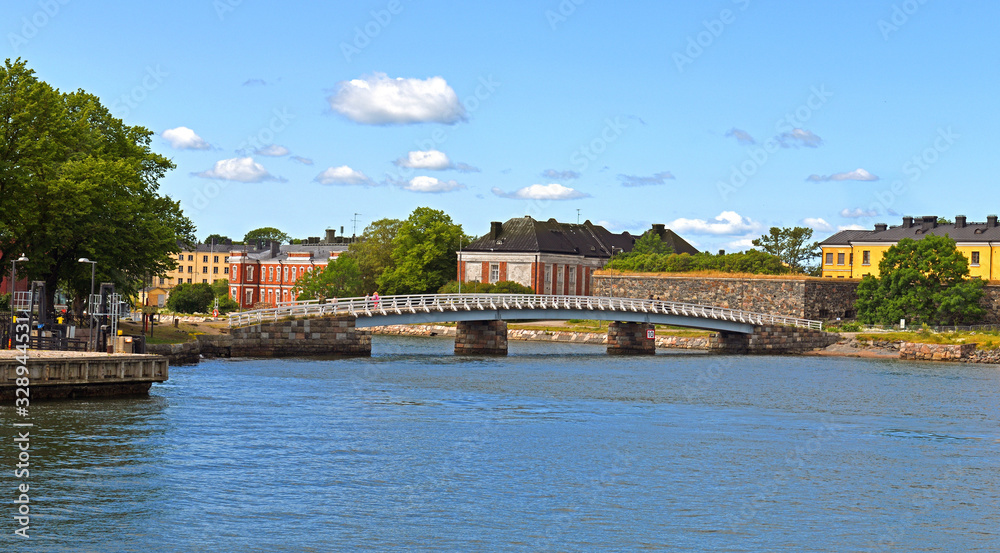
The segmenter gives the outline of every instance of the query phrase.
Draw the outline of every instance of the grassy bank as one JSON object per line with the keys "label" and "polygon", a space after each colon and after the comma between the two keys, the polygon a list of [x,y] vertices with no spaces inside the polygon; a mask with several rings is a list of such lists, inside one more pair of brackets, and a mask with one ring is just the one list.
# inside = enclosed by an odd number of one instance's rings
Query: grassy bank
{"label": "grassy bank", "polygon": [[871,340],[882,341],[899,341],[934,344],[959,344],[976,343],[979,350],[990,350],[1000,348],[1000,332],[994,331],[966,331],[937,333],[927,330],[917,331],[878,332],[870,333],[865,332],[856,334],[856,339],[863,341]]}

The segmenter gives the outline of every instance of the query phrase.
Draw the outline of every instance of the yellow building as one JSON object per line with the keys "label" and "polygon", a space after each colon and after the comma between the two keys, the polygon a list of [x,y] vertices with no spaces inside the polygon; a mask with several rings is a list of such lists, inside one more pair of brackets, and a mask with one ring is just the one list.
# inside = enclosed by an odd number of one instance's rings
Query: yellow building
{"label": "yellow building", "polygon": [[210,284],[219,279],[228,280],[229,276],[229,258],[230,250],[234,247],[230,244],[198,244],[192,249],[187,249],[176,254],[176,267],[173,271],[155,278],[152,284],[170,289],[181,283],[206,283]]}
{"label": "yellow building", "polygon": [[940,224],[936,216],[925,216],[920,218],[902,217],[902,225],[890,227],[883,223],[876,224],[873,230],[844,230],[819,243],[822,250],[822,276],[828,278],[850,278],[859,279],[868,274],[878,276],[878,266],[887,250],[904,238],[918,240],[928,235],[947,236],[955,240],[957,249],[968,259],[970,276],[987,280],[1000,280],[1000,229],[996,215],[989,215],[985,223],[968,222],[965,216],[956,216],[954,223]]}

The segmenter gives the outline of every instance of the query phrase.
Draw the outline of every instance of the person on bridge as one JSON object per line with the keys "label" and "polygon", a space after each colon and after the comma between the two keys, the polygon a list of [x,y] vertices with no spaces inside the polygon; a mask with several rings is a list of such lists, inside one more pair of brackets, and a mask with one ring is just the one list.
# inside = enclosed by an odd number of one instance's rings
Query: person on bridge
{"label": "person on bridge", "polygon": [[377,291],[375,291],[372,296],[372,299],[374,304],[374,308],[377,309],[379,308],[379,303],[380,299],[379,295]]}

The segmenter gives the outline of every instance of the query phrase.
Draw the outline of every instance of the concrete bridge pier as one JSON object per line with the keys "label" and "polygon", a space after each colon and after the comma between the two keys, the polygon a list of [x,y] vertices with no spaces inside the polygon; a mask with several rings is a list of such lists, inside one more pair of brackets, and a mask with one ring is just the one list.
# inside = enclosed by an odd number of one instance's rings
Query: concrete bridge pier
{"label": "concrete bridge pier", "polygon": [[825,332],[819,330],[772,325],[754,326],[750,334],[721,331],[710,336],[710,349],[719,353],[740,354],[795,354],[827,347],[839,341],[839,335]]}
{"label": "concrete bridge pier", "polygon": [[655,341],[650,334],[654,329],[654,325],[649,323],[612,321],[609,325],[608,331],[607,354],[642,355],[655,355]]}
{"label": "concrete bridge pier", "polygon": [[504,320],[485,320],[483,321],[457,321],[455,348],[455,354],[469,354],[508,355],[507,324]]}

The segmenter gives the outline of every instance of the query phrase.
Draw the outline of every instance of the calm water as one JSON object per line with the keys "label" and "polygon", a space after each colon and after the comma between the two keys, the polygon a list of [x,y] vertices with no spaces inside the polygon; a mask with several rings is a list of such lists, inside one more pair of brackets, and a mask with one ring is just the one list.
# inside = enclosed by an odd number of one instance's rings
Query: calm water
{"label": "calm water", "polygon": [[[652,358],[609,358],[600,347],[512,342],[509,358],[454,358],[451,340],[376,337],[371,360],[221,360],[171,369],[171,379],[143,399],[48,403],[34,408],[32,541],[12,539],[11,500],[3,501],[4,534],[0,550],[47,551],[338,551],[342,550],[511,551],[653,550],[689,551],[998,551],[1000,542],[1000,367],[792,357],[723,357],[693,354],[662,354]],[[12,472],[2,469],[4,497],[13,497]],[[1,462],[13,468],[15,452],[7,438]],[[11,407],[3,405],[0,416],[10,435]]]}

